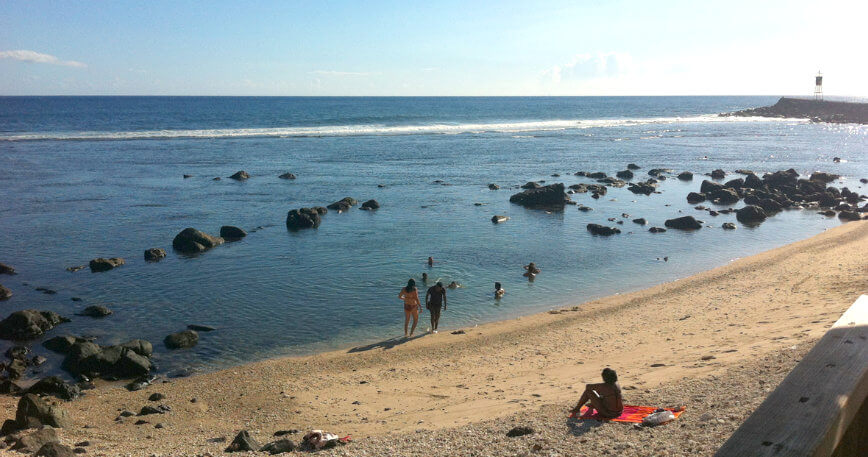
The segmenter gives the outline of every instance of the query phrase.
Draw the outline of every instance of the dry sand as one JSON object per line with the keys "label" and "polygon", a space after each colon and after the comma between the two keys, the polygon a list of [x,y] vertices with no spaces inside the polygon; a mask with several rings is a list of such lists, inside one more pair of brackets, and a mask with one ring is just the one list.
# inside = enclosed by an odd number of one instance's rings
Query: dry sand
{"label": "dry sand", "polygon": [[[466,329],[466,334],[443,333],[307,357],[274,359],[152,386],[137,393],[107,385],[65,405],[76,425],[61,434],[66,444],[89,439],[88,455],[218,455],[239,430],[246,429],[263,444],[278,430],[319,428],[354,437],[355,443],[327,453],[340,455],[706,455],[712,453],[795,364],[800,357],[868,287],[868,221],[848,223],[817,236],[686,278],[629,294],[617,295],[580,305],[552,304],[557,311]],[[593,425],[566,421],[566,415],[585,383],[599,381],[599,371],[607,365],[618,370],[627,403],[649,403],[660,406],[686,405],[689,409],[677,422],[651,430],[636,430],[624,424]],[[153,391],[163,393],[171,412],[143,417],[150,423],[136,426],[137,417],[115,420],[121,410],[139,411]],[[539,433],[519,438],[505,438],[504,432],[516,424],[535,426]],[[1,397],[0,404],[7,418],[14,415],[16,398]]]}

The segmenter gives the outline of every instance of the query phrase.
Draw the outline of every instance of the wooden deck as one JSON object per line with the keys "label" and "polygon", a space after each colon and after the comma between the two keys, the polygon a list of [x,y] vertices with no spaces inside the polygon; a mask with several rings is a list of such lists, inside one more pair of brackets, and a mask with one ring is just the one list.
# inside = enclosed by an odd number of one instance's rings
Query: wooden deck
{"label": "wooden deck", "polygon": [[716,453],[718,457],[776,456],[868,456],[868,406],[864,406],[868,395],[868,295],[862,295],[842,316],[795,368]]}

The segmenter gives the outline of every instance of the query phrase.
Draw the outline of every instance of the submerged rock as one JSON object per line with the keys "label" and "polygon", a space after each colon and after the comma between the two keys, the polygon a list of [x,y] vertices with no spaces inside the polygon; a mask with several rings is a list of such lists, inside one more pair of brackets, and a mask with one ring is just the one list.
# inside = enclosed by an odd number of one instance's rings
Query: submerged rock
{"label": "submerged rock", "polygon": [[229,177],[230,179],[239,180],[245,180],[250,178],[250,175],[246,172],[242,170],[237,172],[230,176]]}
{"label": "submerged rock", "polygon": [[722,169],[717,169],[713,171],[712,171],[710,175],[713,178],[711,179],[720,180],[725,178],[726,174]]}
{"label": "submerged rock", "polygon": [[93,272],[104,272],[125,264],[125,260],[122,258],[97,258],[90,261],[89,264],[90,270]]}
{"label": "submerged rock", "polygon": [[815,172],[810,175],[809,181],[818,181],[823,183],[827,183],[831,182],[840,178],[840,175],[833,174],[824,172]]}
{"label": "submerged rock", "polygon": [[649,232],[654,233],[661,233],[666,232],[666,230],[665,228],[657,227],[651,227],[650,229],[649,227]]}
{"label": "submerged rock", "polygon": [[0,264],[0,274],[12,275],[16,275],[15,269],[11,266],[1,263]]}
{"label": "submerged rock", "polygon": [[30,309],[28,310],[17,311],[12,313],[0,322],[0,339],[13,340],[25,340],[38,337],[63,322],[69,322],[69,320],[51,311],[39,311]]}
{"label": "submerged rock", "polygon": [[736,219],[740,222],[750,224],[755,223],[759,223],[765,220],[767,216],[765,212],[761,207],[753,205],[748,205],[742,208],[741,208],[736,211]]}
{"label": "submerged rock", "polygon": [[232,240],[237,240],[243,238],[247,236],[247,232],[240,228],[233,226],[222,226],[220,229],[220,237],[225,239]]}
{"label": "submerged rock", "polygon": [[677,176],[678,179],[684,181],[691,181],[693,178],[693,173],[688,171],[684,171]]}
{"label": "submerged rock", "polygon": [[347,211],[352,207],[358,204],[357,200],[350,197],[346,197],[338,201],[327,205],[327,209],[335,210],[339,212],[343,212]]}
{"label": "submerged rock", "polygon": [[496,190],[500,189],[500,186],[494,183],[491,183],[487,185],[490,190]]}
{"label": "submerged rock", "polygon": [[11,298],[13,294],[11,290],[6,287],[2,285],[0,285],[0,301],[5,300]]}
{"label": "submerged rock", "polygon": [[591,223],[586,226],[588,231],[595,235],[606,236],[610,236],[615,234],[619,234],[622,232],[617,228],[613,227],[609,227]]}
{"label": "submerged rock", "polygon": [[144,251],[144,260],[150,262],[155,262],[160,260],[166,257],[166,251],[161,248],[151,248]]}
{"label": "submerged rock", "polygon": [[632,170],[637,170],[641,168],[642,167],[640,167],[634,163],[631,163],[627,165],[627,169]]}
{"label": "submerged rock", "polygon": [[195,253],[202,252],[222,244],[226,241],[220,237],[215,237],[204,232],[188,227],[177,234],[173,241],[173,248],[178,251],[184,253]]}
{"label": "submerged rock", "polygon": [[105,307],[97,305],[87,307],[78,314],[79,315],[88,317],[99,318],[105,317],[112,314],[112,311]]}
{"label": "submerged rock", "polygon": [[632,179],[634,176],[633,172],[629,170],[624,170],[616,172],[616,176],[617,178],[626,179]]}
{"label": "submerged rock", "polygon": [[296,175],[295,175],[292,173],[288,172],[277,176],[281,179],[292,180],[296,179]]}
{"label": "submerged rock", "polygon": [[704,202],[706,199],[706,195],[703,193],[690,192],[687,196],[687,202],[691,204],[694,204]]}
{"label": "submerged rock", "polygon": [[178,349],[194,347],[198,342],[199,337],[197,332],[193,330],[186,330],[168,335],[164,340],[166,347],[170,349]]}
{"label": "submerged rock", "polygon": [[295,210],[290,210],[287,215],[286,223],[287,229],[294,230],[310,228],[317,228],[321,222],[321,217],[318,212],[310,208],[303,208]]}
{"label": "submerged rock", "polygon": [[509,200],[512,203],[531,208],[544,208],[563,209],[563,207],[569,199],[568,195],[564,192],[565,188],[564,183],[557,183],[541,187],[529,189],[522,192],[512,195]]}
{"label": "submerged rock", "polygon": [[375,200],[371,199],[361,204],[360,209],[363,210],[376,210],[380,208],[380,204]]}
{"label": "submerged rock", "polygon": [[648,182],[642,182],[638,183],[631,184],[627,189],[635,194],[639,194],[650,195],[656,190],[656,185],[652,183]]}
{"label": "submerged rock", "polygon": [[669,228],[683,230],[692,230],[701,229],[702,227],[701,223],[692,216],[684,216],[682,217],[666,220],[664,225]]}
{"label": "submerged rock", "polygon": [[723,224],[722,223],[722,228],[726,230],[734,230],[736,229],[736,225],[734,223],[728,222]]}

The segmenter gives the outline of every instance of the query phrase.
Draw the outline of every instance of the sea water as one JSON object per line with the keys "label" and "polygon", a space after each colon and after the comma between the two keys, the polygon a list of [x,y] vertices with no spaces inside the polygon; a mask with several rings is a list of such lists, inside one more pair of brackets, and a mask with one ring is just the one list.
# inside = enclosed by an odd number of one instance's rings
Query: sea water
{"label": "sea water", "polygon": [[[686,202],[686,193],[698,190],[704,174],[721,167],[733,179],[736,168],[764,172],[793,168],[804,174],[819,170],[843,175],[837,186],[868,193],[858,179],[868,176],[868,126],[815,124],[803,120],[717,117],[717,113],[773,104],[773,97],[380,98],[214,97],[0,97],[0,262],[13,265],[20,274],[0,279],[15,295],[0,304],[0,318],[18,309],[54,310],[73,319],[45,335],[87,335],[106,345],[142,337],[155,343],[155,362],[162,373],[184,368],[210,370],[271,357],[369,345],[404,334],[402,303],[396,296],[409,279],[429,274],[429,283],[458,281],[463,287],[450,291],[438,338],[454,338],[448,330],[535,313],[674,280],[819,233],[842,222],[810,210],[784,210],[756,228],[720,229],[723,222],[735,222],[734,214],[713,217]],[[634,180],[645,179],[652,167],[695,172],[694,181],[665,180],[650,197],[613,187],[599,200],[577,193],[571,198],[594,209],[586,214],[569,205],[561,213],[524,209],[507,201],[527,180],[571,184],[594,181],[573,175],[577,171],[603,171],[612,176],[631,162],[641,166]],[[326,205],[347,196],[381,203],[377,211],[328,212],[317,230],[287,231],[284,220],[289,209]],[[192,257],[171,251],[172,237],[188,226],[216,235],[223,224],[248,229],[249,236]],[[167,334],[185,329],[189,323],[214,326],[193,349],[168,351],[161,342]],[[690,232],[648,233],[648,227],[689,214],[712,226]],[[127,264],[108,272],[66,271],[97,257],[124,257]],[[104,320],[74,315],[88,305],[105,305],[115,312]],[[585,228],[589,222],[620,227],[621,235],[594,237]],[[44,350],[35,339],[32,349],[50,359],[42,373],[59,372],[60,356]],[[143,250],[164,247],[169,255],[158,263],[145,263]],[[523,277],[522,266],[533,260],[543,271],[532,283]],[[226,178],[241,169],[252,176],[241,182]],[[507,291],[500,301],[493,298],[495,280]],[[494,214],[510,217],[504,224],[491,224]],[[285,171],[297,175],[295,181],[277,178]],[[418,332],[430,326],[423,312]],[[41,293],[36,287],[54,289],[56,294]],[[631,222],[642,216],[649,226]]]}

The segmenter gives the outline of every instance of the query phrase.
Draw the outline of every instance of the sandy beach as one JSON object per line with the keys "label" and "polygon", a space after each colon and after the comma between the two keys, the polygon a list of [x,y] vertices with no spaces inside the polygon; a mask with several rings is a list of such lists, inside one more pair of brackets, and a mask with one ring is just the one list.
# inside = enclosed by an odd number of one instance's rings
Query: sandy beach
{"label": "sandy beach", "polygon": [[[87,455],[219,455],[239,430],[247,430],[263,445],[279,430],[300,430],[285,436],[296,441],[308,429],[321,429],[353,437],[353,443],[327,453],[338,455],[527,455],[707,455],[717,448],[838,317],[868,288],[868,221],[848,223],[807,239],[680,280],[587,303],[551,303],[551,312],[465,329],[463,334],[441,332],[300,358],[274,359],[169,382],[158,382],[141,391],[129,392],[117,385],[103,385],[72,402],[62,402],[75,424],[59,433],[66,445],[88,440]],[[585,383],[598,382],[601,368],[609,366],[618,371],[627,404],[688,407],[677,422],[644,432],[623,424],[586,424],[567,421],[567,415]],[[121,411],[137,412],[147,404],[172,407],[166,414],[117,419]],[[515,425],[531,425],[538,433],[519,438],[505,438],[505,432]],[[17,398],[6,396],[0,398],[5,418],[13,417]],[[154,391],[166,395],[160,402],[147,401]],[[735,396],[743,388],[750,394]]]}

